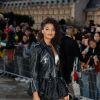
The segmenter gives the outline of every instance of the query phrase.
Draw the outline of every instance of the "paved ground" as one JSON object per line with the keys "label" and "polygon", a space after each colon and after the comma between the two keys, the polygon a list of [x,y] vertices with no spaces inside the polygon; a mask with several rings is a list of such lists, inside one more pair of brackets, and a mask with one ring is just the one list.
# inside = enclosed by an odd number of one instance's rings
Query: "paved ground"
{"label": "paved ground", "polygon": [[0,77],[0,100],[31,100],[33,99],[29,96],[28,96],[26,91],[27,89],[27,85],[25,83],[21,83],[14,81],[14,79],[2,77],[1,79]]}
{"label": "paved ground", "polygon": [[[14,78],[0,77],[0,100],[31,100],[33,99],[29,96],[28,95],[26,89],[27,91],[28,85],[26,83],[18,82],[15,81]],[[92,100],[92,99],[81,97],[83,98],[79,99],[80,100]]]}

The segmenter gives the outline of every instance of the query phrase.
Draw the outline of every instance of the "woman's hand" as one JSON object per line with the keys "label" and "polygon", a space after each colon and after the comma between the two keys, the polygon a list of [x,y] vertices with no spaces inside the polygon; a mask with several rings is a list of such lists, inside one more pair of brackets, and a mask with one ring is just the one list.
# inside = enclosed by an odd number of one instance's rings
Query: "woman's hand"
{"label": "woman's hand", "polygon": [[40,98],[38,94],[38,92],[34,92],[33,95],[33,100],[40,100]]}
{"label": "woman's hand", "polygon": [[86,55],[89,49],[89,47],[87,47],[86,49],[85,47],[85,51],[84,49],[81,54],[84,56]]}
{"label": "woman's hand", "polygon": [[93,57],[95,65],[98,65],[99,60],[97,56],[95,56]]}
{"label": "woman's hand", "polygon": [[69,100],[69,95],[65,97],[64,96],[64,100]]}
{"label": "woman's hand", "polygon": [[86,55],[86,51],[84,49],[84,52],[83,50],[81,54],[85,56]]}
{"label": "woman's hand", "polygon": [[96,61],[99,61],[98,57],[96,55],[92,58]]}

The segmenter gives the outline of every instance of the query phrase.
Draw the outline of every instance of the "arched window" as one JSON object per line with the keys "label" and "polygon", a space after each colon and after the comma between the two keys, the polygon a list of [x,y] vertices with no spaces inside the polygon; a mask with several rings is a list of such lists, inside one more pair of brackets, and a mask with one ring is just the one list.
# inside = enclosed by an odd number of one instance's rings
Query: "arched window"
{"label": "arched window", "polygon": [[55,1],[51,1],[52,5],[54,2]]}
{"label": "arched window", "polygon": [[62,3],[65,3],[65,0],[62,0]]}
{"label": "arched window", "polygon": [[59,3],[59,0],[57,0],[57,3]]}
{"label": "arched window", "polygon": [[24,7],[26,4],[27,3],[23,3]]}
{"label": "arched window", "polygon": [[10,6],[10,4],[6,5],[9,6]]}
{"label": "arched window", "polygon": [[23,3],[19,3],[19,6],[23,5],[21,4]]}
{"label": "arched window", "polygon": [[41,0],[41,4],[44,4],[43,0],[42,2]]}
{"label": "arched window", "polygon": [[46,5],[47,4],[50,2],[46,1]]}
{"label": "arched window", "polygon": [[40,2],[36,2],[37,6],[39,3]]}
{"label": "arched window", "polygon": [[28,2],[28,6],[30,6],[30,2]]}
{"label": "arched window", "polygon": [[77,0],[73,0],[73,2],[77,2]]}
{"label": "arched window", "polygon": [[12,2],[11,6],[15,5],[13,4]]}
{"label": "arched window", "polygon": [[32,5],[34,5],[34,2],[32,2]]}
{"label": "arched window", "polygon": [[15,3],[15,7],[16,6],[19,4]]}
{"label": "arched window", "polygon": [[70,0],[67,1],[70,2]]}

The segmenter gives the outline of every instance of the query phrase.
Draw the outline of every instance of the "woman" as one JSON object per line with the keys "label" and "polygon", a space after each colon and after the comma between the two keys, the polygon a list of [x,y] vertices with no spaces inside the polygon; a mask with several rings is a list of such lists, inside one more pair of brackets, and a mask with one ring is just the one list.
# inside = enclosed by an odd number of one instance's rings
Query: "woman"
{"label": "woman", "polygon": [[90,98],[94,100],[97,100],[97,94],[96,81],[95,65],[94,67],[95,62],[96,58],[97,60],[96,55],[97,55],[96,48],[96,41],[92,38],[91,37],[88,41],[89,48],[88,49],[86,52],[84,59],[85,59],[86,65],[82,68],[86,69],[83,71],[83,75],[82,76],[84,80],[85,78],[85,83],[83,79],[83,96],[89,97]]}
{"label": "woman", "polygon": [[96,54],[94,57],[95,58],[95,62],[96,72],[96,83],[98,90],[98,100],[100,100],[100,32],[96,32],[94,35],[94,40],[96,41],[96,45],[97,45],[95,50]]}
{"label": "woman", "polygon": [[57,34],[58,28],[58,23],[52,18],[48,18],[44,20],[41,25],[42,39],[39,43],[37,43],[33,46],[33,50],[31,49],[32,50],[31,54],[32,56],[31,65],[33,77],[32,92],[33,90],[33,100],[57,100],[61,98],[64,98],[64,100],[68,100],[68,90],[65,82],[61,76],[60,74],[59,65],[59,60],[58,49],[56,43],[57,43],[56,38],[59,35]]}
{"label": "woman", "polygon": [[96,46],[97,44],[96,48],[96,52],[98,56],[99,59],[100,57],[100,32],[96,32],[94,35],[94,39],[96,42]]}

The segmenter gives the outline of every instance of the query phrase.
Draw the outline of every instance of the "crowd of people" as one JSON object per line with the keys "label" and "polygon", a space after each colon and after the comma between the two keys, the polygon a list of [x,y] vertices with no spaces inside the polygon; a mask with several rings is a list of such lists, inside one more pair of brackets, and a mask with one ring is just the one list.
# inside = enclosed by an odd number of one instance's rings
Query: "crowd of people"
{"label": "crowd of people", "polygon": [[[69,100],[69,94],[74,97],[69,88],[72,83],[73,77],[74,75],[74,81],[76,81],[80,86],[81,95],[92,99],[95,100],[100,100],[100,27],[99,25],[91,24],[87,27],[70,26],[64,25],[63,29],[56,20],[52,18],[46,18],[41,24],[41,29],[36,31],[29,26],[28,23],[23,23],[23,22],[18,25],[14,26],[13,24],[7,24],[3,17],[0,20],[0,58],[2,59],[6,52],[7,58],[7,63],[9,63],[13,61],[15,54],[16,56],[16,61],[18,65],[17,75],[24,76],[23,72],[24,70],[22,62],[23,62],[23,58],[28,59],[30,59],[29,68],[30,66],[30,74],[26,75],[28,77],[34,79],[31,83],[32,87],[33,97],[34,100],[56,100],[62,98],[64,98],[64,100]],[[74,62],[77,57],[79,61],[77,64],[76,74],[72,74],[73,70]],[[26,78],[22,79],[21,77],[14,78],[18,81],[26,81]],[[81,72],[81,76],[79,77],[77,72]]]}

